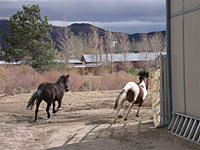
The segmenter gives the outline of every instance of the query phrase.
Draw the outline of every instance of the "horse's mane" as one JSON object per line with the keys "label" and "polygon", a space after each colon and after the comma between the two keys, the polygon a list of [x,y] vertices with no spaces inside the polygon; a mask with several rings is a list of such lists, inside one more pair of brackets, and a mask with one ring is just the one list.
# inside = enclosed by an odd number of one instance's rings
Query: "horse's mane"
{"label": "horse's mane", "polygon": [[138,74],[139,78],[141,84],[142,80],[144,80],[144,78],[148,78],[149,76],[149,72],[144,71],[140,71],[139,73],[138,71]]}
{"label": "horse's mane", "polygon": [[64,81],[65,75],[62,75],[57,81],[56,83],[58,84]]}

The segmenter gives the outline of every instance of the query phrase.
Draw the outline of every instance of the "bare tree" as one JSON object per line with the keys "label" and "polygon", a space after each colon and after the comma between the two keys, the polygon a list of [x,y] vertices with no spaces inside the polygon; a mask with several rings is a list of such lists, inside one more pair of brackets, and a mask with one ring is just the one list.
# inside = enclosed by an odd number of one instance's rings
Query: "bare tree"
{"label": "bare tree", "polygon": [[[59,31],[57,36],[58,46],[61,50],[61,54],[66,63],[68,69],[69,65],[69,63],[71,59],[80,59],[83,53],[83,39],[82,41],[80,37],[79,39],[80,32],[78,36],[77,34],[76,36],[73,32],[70,32],[70,30],[67,25],[66,27]],[[68,17],[64,16],[64,20],[67,24],[67,18]]]}
{"label": "bare tree", "polygon": [[105,59],[103,58],[105,46],[104,43],[104,37],[99,37],[99,42],[98,47],[99,51],[99,55],[100,59],[99,57],[99,62],[102,64],[104,64]]}
{"label": "bare tree", "polygon": [[162,35],[162,33],[161,32],[157,32],[157,33],[154,34],[156,35],[150,36],[149,40],[151,48],[151,51],[157,55],[155,56],[159,56],[161,51],[162,51],[163,48],[166,44],[166,37]]}
{"label": "bare tree", "polygon": [[68,27],[65,27],[63,32],[61,31],[58,35],[57,40],[59,44],[58,45],[61,50],[61,53],[67,65],[68,68],[69,66],[69,61],[73,56],[73,51],[72,53],[73,45],[73,41],[69,39],[70,35],[69,37],[70,32],[68,32]]}
{"label": "bare tree", "polygon": [[150,67],[155,63],[153,59],[153,58],[158,57],[162,49],[166,42],[166,37],[165,37],[159,32],[154,35],[150,36],[147,35],[149,34],[141,34],[140,37],[140,42],[137,43],[137,47],[140,53],[141,52],[142,52],[141,59],[145,61],[142,61],[138,64],[145,70],[149,70]]}
{"label": "bare tree", "polygon": [[114,40],[112,39],[114,39],[112,33],[113,32],[107,31],[106,36],[106,59],[107,63],[106,64],[110,66],[110,71],[112,74],[114,69],[113,56],[115,52],[116,41]]}
{"label": "bare tree", "polygon": [[128,71],[130,68],[130,64],[127,59],[129,51],[130,51],[130,43],[128,37],[129,36],[124,35],[123,37],[122,35],[122,40],[119,46],[120,46],[121,51],[123,55],[123,63],[122,63],[124,71]]}
{"label": "bare tree", "polygon": [[149,66],[151,65],[150,62],[148,55],[149,51],[150,53],[151,51],[150,41],[149,38],[147,34],[140,34],[140,40],[137,44],[138,51],[142,52],[143,54],[140,59],[142,60],[146,60],[145,61],[141,61],[139,64],[141,67],[142,68],[145,70],[148,70]]}
{"label": "bare tree", "polygon": [[64,30],[59,32],[57,39],[59,48],[61,49],[61,53],[63,57],[64,61],[65,60],[67,67],[69,67],[69,63],[71,59],[75,59],[80,58],[81,55],[82,57],[83,52],[82,54],[83,49],[83,45],[81,40],[78,36],[74,35],[74,33],[69,31],[68,27],[65,27]]}
{"label": "bare tree", "polygon": [[95,74],[98,75],[98,67],[99,57],[98,59],[99,52],[99,48],[98,50],[99,44],[99,38],[98,34],[96,30],[92,30],[94,31],[91,33],[89,33],[88,45],[89,45],[91,49],[90,48],[90,53],[92,57],[91,59],[95,62],[95,66],[96,70],[95,69]]}

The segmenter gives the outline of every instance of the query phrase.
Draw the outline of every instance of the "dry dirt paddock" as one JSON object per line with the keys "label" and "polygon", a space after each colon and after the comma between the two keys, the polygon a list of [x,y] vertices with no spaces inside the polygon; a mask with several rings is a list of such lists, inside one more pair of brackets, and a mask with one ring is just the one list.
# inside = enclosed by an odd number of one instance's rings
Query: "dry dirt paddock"
{"label": "dry dirt paddock", "polygon": [[164,129],[156,129],[152,127],[152,121],[151,119],[152,115],[150,97],[147,100],[141,110],[139,119],[135,117],[136,109],[136,105],[132,110],[127,121],[119,119],[116,124],[113,123],[116,112],[113,109],[115,99],[119,92],[120,91],[101,91],[97,92],[85,92],[65,93],[61,109],[57,114],[53,115],[51,106],[51,118],[47,119],[45,108],[46,108],[46,103],[42,101],[38,115],[38,121],[34,123],[34,110],[26,110],[26,105],[29,98],[31,97],[32,93],[24,94],[20,94],[12,96],[0,97],[0,149],[2,150],[6,149],[11,150],[36,150],[40,149],[73,150],[142,150],[146,149],[159,150],[184,150],[199,149],[200,147],[197,145],[171,135]]}

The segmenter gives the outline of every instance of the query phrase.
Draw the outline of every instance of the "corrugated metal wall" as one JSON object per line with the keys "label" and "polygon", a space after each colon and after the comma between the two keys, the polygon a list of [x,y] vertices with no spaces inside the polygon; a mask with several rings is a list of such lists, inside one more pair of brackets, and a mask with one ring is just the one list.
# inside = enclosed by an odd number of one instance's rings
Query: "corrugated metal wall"
{"label": "corrugated metal wall", "polygon": [[171,55],[171,67],[172,89],[172,109],[173,111],[200,118],[200,58],[199,60],[200,54],[200,0],[170,0],[170,21]]}

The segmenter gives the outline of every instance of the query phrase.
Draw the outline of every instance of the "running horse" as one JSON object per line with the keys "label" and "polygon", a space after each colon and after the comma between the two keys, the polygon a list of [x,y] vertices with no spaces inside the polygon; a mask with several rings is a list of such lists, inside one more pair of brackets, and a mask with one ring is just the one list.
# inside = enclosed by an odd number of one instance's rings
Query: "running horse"
{"label": "running horse", "polygon": [[[133,82],[128,82],[124,87],[116,99],[116,100],[115,104],[114,109],[117,109],[116,119],[114,120],[117,120],[117,118],[121,118],[124,117],[120,115],[118,116],[120,109],[123,105],[124,102],[127,101],[129,102],[127,106],[124,108],[124,112],[123,115],[125,115],[124,120],[127,120],[129,114],[134,104],[139,104],[139,107],[137,111],[136,116],[139,117],[139,112],[140,108],[145,100],[148,90],[148,81],[149,73],[145,71],[142,71],[138,73],[139,77],[139,83]],[[127,110],[128,110],[126,114],[125,116],[126,109]]]}
{"label": "running horse", "polygon": [[[35,121],[37,120],[37,116],[40,103],[41,103],[43,99],[47,104],[46,113],[47,111],[47,117],[50,118],[49,107],[50,109],[51,104],[53,104],[53,112],[54,114],[58,111],[61,106],[62,99],[64,95],[64,91],[68,92],[69,90],[68,86],[69,80],[69,75],[62,75],[57,81],[56,83],[50,83],[46,82],[42,83],[39,85],[37,90],[32,96],[28,102],[27,109],[33,109],[33,107],[35,104],[36,103],[35,117]],[[58,101],[58,106],[56,110],[55,109],[55,102]]]}

